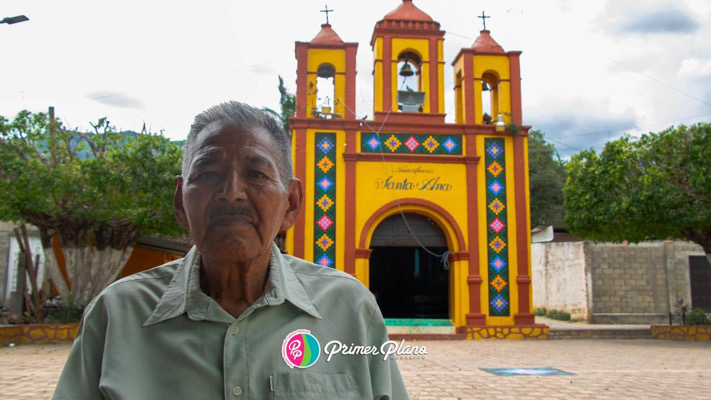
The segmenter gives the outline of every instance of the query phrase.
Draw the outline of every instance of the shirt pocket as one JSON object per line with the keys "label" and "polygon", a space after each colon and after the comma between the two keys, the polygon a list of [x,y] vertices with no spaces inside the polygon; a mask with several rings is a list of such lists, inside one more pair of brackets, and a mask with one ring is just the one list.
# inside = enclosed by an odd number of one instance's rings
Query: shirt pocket
{"label": "shirt pocket", "polygon": [[354,385],[352,376],[348,373],[330,375],[305,372],[293,372],[289,373],[278,373],[273,376],[273,400],[358,400]]}

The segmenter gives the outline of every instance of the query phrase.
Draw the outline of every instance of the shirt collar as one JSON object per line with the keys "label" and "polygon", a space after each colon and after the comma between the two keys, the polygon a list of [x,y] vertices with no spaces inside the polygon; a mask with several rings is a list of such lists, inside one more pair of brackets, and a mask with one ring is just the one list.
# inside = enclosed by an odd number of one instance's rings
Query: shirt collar
{"label": "shirt collar", "polygon": [[[208,319],[230,323],[234,320],[215,301],[200,290],[200,277],[199,273],[201,256],[196,247],[194,246],[183,259],[177,269],[167,289],[162,296],[152,313],[143,325],[147,326],[167,320],[186,313],[191,320],[203,320]],[[302,284],[298,279],[276,245],[272,244],[270,260],[270,270],[263,295],[243,313],[244,317],[260,306],[273,306],[281,304],[286,300],[301,310],[318,319],[322,319]]]}

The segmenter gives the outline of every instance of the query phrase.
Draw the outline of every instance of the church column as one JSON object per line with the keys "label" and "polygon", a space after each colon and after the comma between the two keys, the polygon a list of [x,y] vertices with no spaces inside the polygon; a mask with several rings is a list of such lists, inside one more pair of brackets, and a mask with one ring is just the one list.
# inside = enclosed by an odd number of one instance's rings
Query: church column
{"label": "church column", "polygon": [[346,75],[345,98],[346,107],[345,114],[345,120],[355,119],[356,105],[356,60],[357,44],[348,43],[346,46]]}
{"label": "church column", "polygon": [[507,53],[509,56],[510,82],[511,104],[512,121],[519,125],[523,124],[522,123],[521,82],[520,71],[520,60],[521,51],[512,51]]}
{"label": "church column", "polygon": [[357,160],[356,147],[356,130],[347,128],[346,131],[346,147],[343,155],[345,163],[345,219],[344,221],[345,235],[344,271],[359,279],[363,278],[356,276],[356,231],[355,227],[356,223],[356,164]]}
{"label": "church column", "polygon": [[[294,176],[301,181],[303,193],[306,193],[306,188],[309,183],[306,180],[306,129],[302,127],[294,129],[295,150],[294,165]],[[294,236],[294,256],[303,258],[305,253],[304,247],[305,245],[305,207],[302,207],[298,215],[293,228]]]}
{"label": "church column", "polygon": [[306,118],[308,106],[307,105],[307,86],[308,82],[307,75],[308,75],[307,68],[307,54],[308,48],[306,43],[297,42],[296,45],[297,71],[297,77],[296,82],[297,86],[296,95],[296,104],[297,106],[295,112],[297,118]]}
{"label": "church column", "polygon": [[516,325],[529,325],[535,323],[535,317],[531,310],[531,299],[530,254],[530,243],[528,213],[527,201],[528,191],[526,185],[526,159],[527,161],[525,143],[526,137],[522,134],[514,135],[514,162],[516,223],[517,260],[518,264],[516,281],[518,288],[518,298],[519,304],[518,309],[519,313],[514,315]]}
{"label": "church column", "polygon": [[430,113],[436,114],[442,112],[439,108],[439,72],[438,39],[429,39],[429,60],[430,82],[430,86],[427,90],[429,91],[430,109]]}
{"label": "church column", "polygon": [[462,83],[463,97],[464,104],[463,109],[465,115],[464,122],[466,124],[476,124],[476,111],[475,104],[480,100],[477,100],[474,86],[475,82],[473,63],[473,59],[470,55],[465,53],[464,56],[462,72],[463,79]]}
{"label": "church column", "polygon": [[392,89],[392,73],[393,59],[392,50],[392,37],[386,35],[383,39],[383,59],[382,63],[383,75],[383,84],[382,88],[383,92],[383,108],[381,111],[384,113],[388,113],[393,106],[392,112],[397,112],[397,105],[393,105],[392,99],[393,95]]}
{"label": "church column", "polygon": [[478,185],[477,167],[478,161],[476,146],[476,137],[473,133],[469,132],[465,134],[467,158],[465,160],[466,164],[467,196],[468,211],[467,216],[468,256],[469,272],[467,278],[467,283],[469,287],[469,312],[466,316],[467,326],[480,326],[485,325],[486,317],[481,311],[481,287],[483,280],[480,274],[479,239],[478,229],[479,225],[478,218],[478,197],[477,193]]}

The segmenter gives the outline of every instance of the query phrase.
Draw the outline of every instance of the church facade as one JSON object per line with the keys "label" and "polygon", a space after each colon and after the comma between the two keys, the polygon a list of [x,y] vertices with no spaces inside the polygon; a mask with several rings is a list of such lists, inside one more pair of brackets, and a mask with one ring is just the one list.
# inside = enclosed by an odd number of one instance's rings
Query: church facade
{"label": "church facade", "polygon": [[528,126],[522,123],[519,51],[504,51],[484,29],[471,47],[461,49],[452,62],[454,76],[455,110],[455,123],[445,123],[443,31],[438,23],[409,0],[405,0],[375,25],[370,44],[373,50],[374,108],[371,120],[356,118],[356,43],[344,42],[327,22],[310,42],[296,42],[297,75],[296,114],[291,120],[294,172],[304,185],[304,207],[295,225],[286,234],[286,249],[290,254],[349,273],[366,285],[375,295],[386,319],[445,321],[470,338],[499,337],[521,338],[546,336],[547,328],[535,324],[532,305],[527,139]]}

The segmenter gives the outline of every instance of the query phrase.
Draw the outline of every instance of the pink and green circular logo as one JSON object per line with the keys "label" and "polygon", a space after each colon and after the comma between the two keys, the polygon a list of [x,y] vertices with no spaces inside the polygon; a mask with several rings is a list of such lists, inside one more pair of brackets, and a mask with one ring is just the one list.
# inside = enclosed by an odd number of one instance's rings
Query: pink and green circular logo
{"label": "pink and green circular logo", "polygon": [[283,342],[282,349],[282,355],[287,365],[291,368],[306,368],[311,366],[316,363],[320,355],[320,345],[317,339],[311,334],[309,330],[300,329],[290,333]]}

